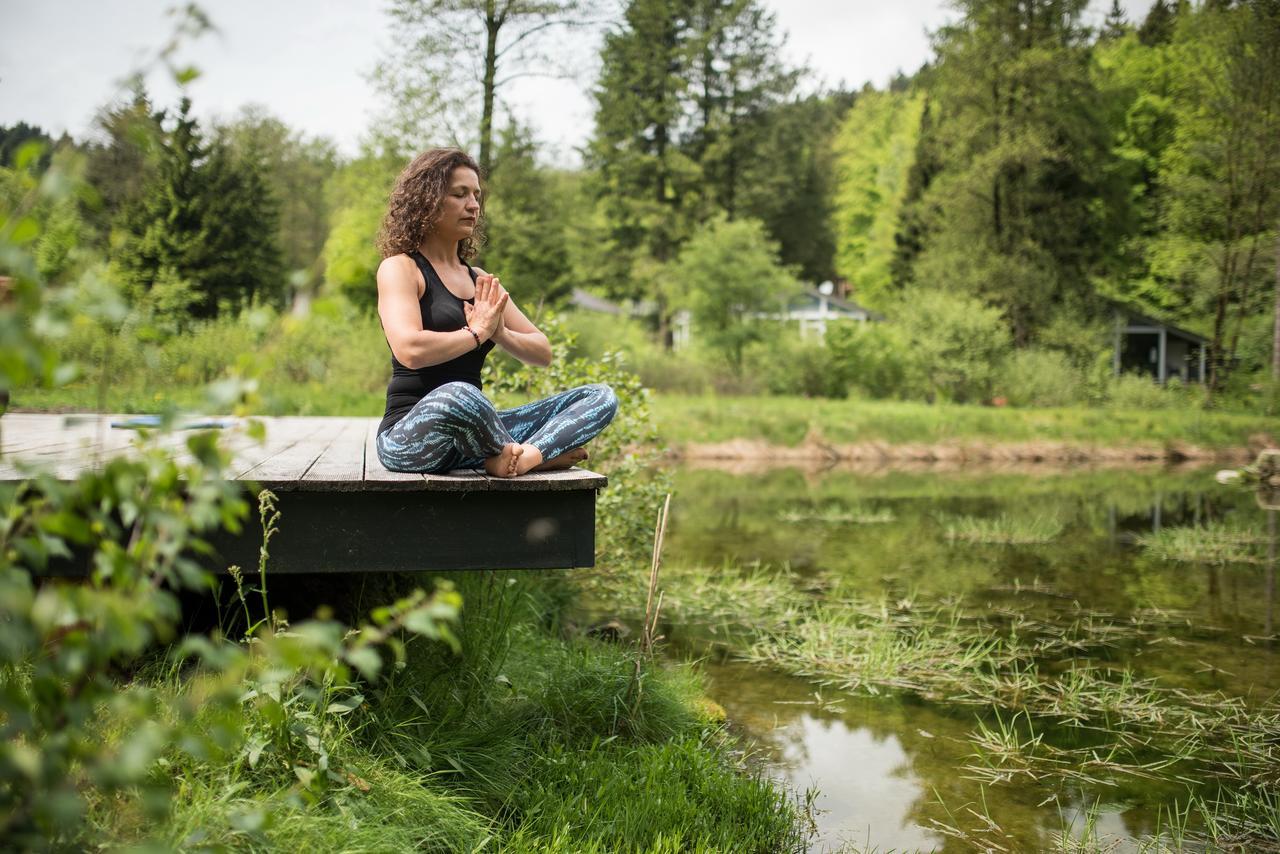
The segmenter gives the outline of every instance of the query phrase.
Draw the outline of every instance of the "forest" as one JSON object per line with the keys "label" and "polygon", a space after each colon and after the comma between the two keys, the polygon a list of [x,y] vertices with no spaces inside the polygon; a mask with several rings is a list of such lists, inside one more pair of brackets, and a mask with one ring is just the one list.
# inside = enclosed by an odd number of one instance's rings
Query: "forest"
{"label": "forest", "polygon": [[[69,281],[97,264],[156,341],[255,309],[298,311],[320,298],[367,317],[375,305],[373,242],[393,178],[414,153],[432,145],[458,145],[476,152],[485,174],[487,242],[478,263],[503,276],[523,305],[563,310],[578,289],[629,308],[634,323],[580,315],[583,340],[628,341],[633,368],[658,390],[860,396],[1034,405],[1184,403],[1273,412],[1276,396],[1280,167],[1280,13],[1273,2],[1156,2],[1141,21],[1129,21],[1115,2],[1100,26],[1087,26],[1085,0],[956,3],[957,20],[933,34],[933,58],[884,90],[812,91],[805,72],[780,60],[784,33],[756,0],[636,0],[601,27],[593,132],[575,169],[548,166],[532,129],[501,107],[504,79],[550,59],[554,37],[587,11],[582,3],[506,4],[507,14],[486,17],[486,3],[399,2],[387,14],[408,37],[372,78],[385,103],[355,157],[289,127],[260,106],[202,125],[188,100],[157,106],[141,86],[103,106],[89,138],[54,140],[26,123],[0,129],[0,196],[19,205],[54,161],[83,176],[87,191],[33,209],[43,228],[33,251],[50,282]],[[1112,331],[1118,309],[1174,324],[1206,339],[1207,375],[1201,387],[1154,395],[1145,382],[1112,377]],[[758,319],[821,281],[887,320],[862,330],[838,329],[817,346],[774,334]],[[689,317],[698,346],[672,354],[673,320]],[[470,77],[452,60],[466,52],[485,58]],[[438,24],[467,37],[441,43]]]}

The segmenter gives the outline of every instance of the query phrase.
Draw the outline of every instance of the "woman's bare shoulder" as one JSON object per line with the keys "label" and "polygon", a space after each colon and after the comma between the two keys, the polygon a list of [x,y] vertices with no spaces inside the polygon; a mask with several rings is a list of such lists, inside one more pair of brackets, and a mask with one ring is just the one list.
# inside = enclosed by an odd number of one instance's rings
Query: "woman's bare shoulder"
{"label": "woman's bare shoulder", "polygon": [[416,266],[413,260],[409,255],[401,253],[384,258],[379,265],[376,276],[379,286],[390,286],[407,285],[416,286],[415,278]]}

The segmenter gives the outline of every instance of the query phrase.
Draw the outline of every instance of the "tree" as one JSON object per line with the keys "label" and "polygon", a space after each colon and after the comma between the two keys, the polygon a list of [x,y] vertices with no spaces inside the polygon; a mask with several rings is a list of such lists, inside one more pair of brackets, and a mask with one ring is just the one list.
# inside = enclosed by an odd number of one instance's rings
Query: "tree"
{"label": "tree", "polygon": [[[782,241],[788,262],[802,260],[809,271],[830,270],[830,230],[823,218],[828,209],[824,167],[829,164],[830,103],[817,98],[789,104],[799,74],[779,61],[782,52],[774,18],[758,0],[630,0],[620,29],[606,35],[596,96],[596,130],[587,159],[596,174],[595,188],[612,247],[612,291],[616,296],[647,297],[656,301],[659,338],[667,341],[671,308],[661,284],[662,271],[697,225],[719,210],[731,219],[740,215],[764,220]],[[795,205],[797,184],[815,189],[807,204]]]}
{"label": "tree", "polygon": [[566,207],[554,179],[536,162],[536,147],[528,129],[513,121],[501,133],[490,178],[487,183],[488,197],[485,207],[487,242],[479,262],[486,270],[497,275],[527,309],[544,302],[556,303],[567,296],[571,288],[566,240]]}
{"label": "tree", "polygon": [[685,146],[690,156],[699,163],[709,199],[731,219],[737,214],[742,188],[750,183],[747,177],[768,128],[767,115],[793,93],[800,72],[786,67],[781,60],[785,40],[776,34],[776,18],[756,0],[698,0],[689,21],[690,78],[693,82],[693,126]]}
{"label": "tree", "polygon": [[778,242],[781,261],[797,268],[806,281],[819,282],[836,277],[835,197],[837,188],[832,178],[838,170],[835,142],[841,122],[855,96],[851,93],[835,92],[805,96],[772,107],[758,118],[755,141],[749,157],[745,159],[735,199],[738,214],[761,220],[772,238]]}
{"label": "tree", "polygon": [[649,297],[656,302],[659,339],[669,344],[671,307],[658,270],[674,257],[681,241],[703,217],[701,178],[697,163],[681,150],[679,133],[684,123],[689,83],[685,72],[690,51],[692,0],[632,0],[626,9],[622,29],[606,34],[601,56],[602,66],[596,90],[595,132],[587,151],[587,162],[594,172],[594,188],[605,224],[611,276],[606,288],[616,297]]}
{"label": "tree", "polygon": [[[393,0],[388,11],[393,21],[398,42],[406,47],[380,66],[375,78],[406,126],[398,130],[416,143],[423,135],[435,141],[448,136],[463,146],[475,140],[479,147],[478,163],[486,176],[492,159],[495,105],[499,91],[515,77],[544,72],[553,62],[541,43],[553,29],[582,24],[588,7],[579,0]],[[444,123],[444,133],[432,125]]]}
{"label": "tree", "polygon": [[[283,274],[276,237],[278,206],[264,180],[260,164],[250,159],[238,160],[225,145],[205,143],[195,119],[190,116],[190,99],[184,98],[171,129],[164,131],[157,174],[128,218],[129,233],[117,257],[134,298],[164,303],[171,311],[212,318],[225,307],[235,308],[256,298],[278,303],[283,293]],[[165,117],[157,114],[156,122],[163,125]]]}
{"label": "tree", "polygon": [[1167,177],[1168,201],[1161,218],[1167,237],[1156,247],[1152,265],[1188,290],[1192,304],[1212,315],[1209,399],[1221,388],[1236,357],[1242,327],[1248,318],[1266,310],[1268,270],[1264,257],[1275,243],[1280,209],[1280,123],[1280,5],[1273,0],[1256,0],[1229,10],[1206,9],[1184,17],[1174,43],[1183,45],[1178,123],[1173,142],[1167,148],[1161,165]]}
{"label": "tree", "polygon": [[[9,126],[0,125],[0,167],[12,167],[18,150],[28,142],[42,143],[44,147],[36,165],[38,171],[43,172],[49,167],[55,146],[54,140],[38,126],[29,125],[25,122],[19,121],[15,125]],[[64,134],[58,144],[70,144],[70,139]]]}
{"label": "tree", "polygon": [[366,150],[361,156],[339,168],[326,189],[331,219],[331,226],[322,251],[326,284],[348,297],[355,305],[371,310],[377,302],[376,271],[381,259],[375,244],[377,233],[386,210],[389,195],[398,171],[403,165],[398,157]]}
{"label": "tree", "polygon": [[918,283],[973,294],[1002,311],[1018,344],[1027,344],[1055,313],[1096,310],[1089,274],[1107,253],[1110,236],[1101,229],[1099,212],[1114,192],[1103,168],[1109,155],[1109,138],[1098,120],[1099,103],[1089,76],[1088,33],[1079,22],[1085,0],[965,0],[959,4],[964,18],[937,34],[938,66],[931,76],[935,91],[929,130],[936,138],[942,165],[916,203],[928,229],[923,250],[913,264],[912,274]]}
{"label": "tree", "polygon": [[665,287],[682,295],[689,306],[700,337],[724,355],[735,372],[741,372],[744,350],[748,344],[780,331],[778,324],[763,323],[758,315],[778,314],[784,309],[788,299],[799,291],[799,284],[790,271],[778,263],[776,245],[768,237],[761,222],[747,219],[729,220],[721,214],[709,221],[691,236],[665,277]]}
{"label": "tree", "polygon": [[1166,0],[1155,0],[1138,30],[1139,39],[1147,46],[1153,46],[1170,41],[1173,35],[1175,19],[1175,13]]}
{"label": "tree", "polygon": [[1100,37],[1105,40],[1111,40],[1121,37],[1131,30],[1126,18],[1125,12],[1119,0],[1112,0],[1112,4],[1105,19]]}
{"label": "tree", "polygon": [[309,138],[257,107],[247,107],[231,122],[217,128],[217,140],[228,147],[238,160],[260,163],[272,196],[279,201],[279,225],[277,238],[283,255],[283,264],[288,271],[304,273],[308,288],[315,288],[323,278],[322,250],[329,231],[330,212],[325,187],[338,168],[338,156],[333,143],[325,138]]}
{"label": "tree", "polygon": [[915,156],[925,99],[923,94],[896,94],[865,90],[849,111],[836,138],[838,188],[835,201],[837,271],[853,285],[859,298],[868,304],[882,306],[893,285],[891,269],[896,249],[895,236],[908,186],[908,176]]}

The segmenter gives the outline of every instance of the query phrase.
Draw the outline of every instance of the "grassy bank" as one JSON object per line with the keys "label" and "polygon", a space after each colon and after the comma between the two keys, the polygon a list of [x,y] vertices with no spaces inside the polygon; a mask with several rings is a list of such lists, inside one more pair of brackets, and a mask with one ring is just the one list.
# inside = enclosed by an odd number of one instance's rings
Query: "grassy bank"
{"label": "grassy bank", "polygon": [[672,444],[721,442],[737,439],[759,440],[794,447],[811,434],[833,445],[874,441],[893,443],[1002,442],[1056,441],[1115,446],[1186,443],[1212,448],[1240,447],[1255,433],[1276,434],[1277,420],[1268,417],[1185,408],[1150,411],[1073,408],[1036,409],[849,399],[841,400],[783,397],[686,396],[665,394],[654,395],[651,406],[659,433]]}
{"label": "grassy bank", "polygon": [[[565,642],[554,628],[556,604],[566,582],[549,573],[462,574],[455,578],[464,601],[459,655],[437,641],[411,640],[403,667],[382,683],[364,685],[360,704],[332,706],[311,725],[316,773],[330,776],[323,788],[283,760],[270,739],[253,737],[276,725],[267,715],[249,717],[249,736],[228,761],[199,761],[175,748],[162,771],[177,781],[160,822],[142,821],[149,807],[142,796],[97,801],[91,811],[87,843],[117,847],[149,843],[175,849],[263,850],[592,852],[785,851],[803,848],[799,808],[785,792],[743,770],[722,723],[699,710],[700,684],[691,670],[641,658],[634,649],[578,637]],[[191,705],[198,681],[162,656],[140,679],[155,693],[161,714]],[[103,716],[102,737],[107,751],[124,736]],[[347,581],[345,601],[382,599]],[[325,582],[327,599],[342,595],[341,582]],[[315,590],[291,591],[296,602],[314,601]]]}

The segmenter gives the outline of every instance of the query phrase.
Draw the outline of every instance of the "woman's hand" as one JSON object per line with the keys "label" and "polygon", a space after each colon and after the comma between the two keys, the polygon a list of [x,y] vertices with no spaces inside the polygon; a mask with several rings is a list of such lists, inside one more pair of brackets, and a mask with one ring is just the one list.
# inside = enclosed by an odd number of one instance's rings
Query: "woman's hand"
{"label": "woman's hand", "polygon": [[468,325],[486,340],[498,338],[504,330],[503,316],[509,299],[508,294],[495,276],[486,274],[477,276],[474,305],[464,303],[464,313]]}

